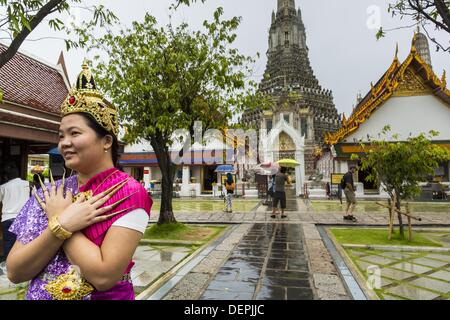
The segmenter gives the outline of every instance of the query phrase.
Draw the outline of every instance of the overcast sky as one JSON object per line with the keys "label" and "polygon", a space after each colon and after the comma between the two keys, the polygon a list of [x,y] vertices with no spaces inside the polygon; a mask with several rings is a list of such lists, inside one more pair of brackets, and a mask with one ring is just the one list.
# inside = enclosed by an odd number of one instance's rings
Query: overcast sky
{"label": "overcast sky", "polygon": [[[307,44],[309,48],[309,56],[313,70],[322,87],[332,90],[336,107],[340,113],[350,114],[359,90],[363,95],[370,90],[370,82],[376,83],[394,59],[396,42],[399,44],[399,57],[402,62],[409,52],[414,29],[403,29],[390,32],[387,37],[377,41],[375,36],[379,23],[386,29],[407,25],[409,21],[401,21],[397,18],[392,18],[387,11],[388,1],[374,0],[296,0],[296,6],[300,7],[307,34]],[[223,6],[226,17],[241,16],[242,20],[235,45],[243,54],[255,56],[258,51],[261,55],[254,67],[254,77],[257,81],[263,76],[267,60],[265,54],[268,47],[268,31],[270,26],[272,10],[276,10],[277,0],[207,0],[207,4],[197,4],[188,8],[184,6],[180,7],[173,19],[175,23],[182,21],[186,22],[194,29],[200,28],[203,20],[211,19],[213,11],[219,6]],[[113,10],[119,17],[122,25],[129,27],[134,20],[142,21],[146,11],[155,16],[161,25],[167,24],[171,0],[105,0],[91,2],[100,3]],[[38,41],[26,41],[22,47],[26,51],[47,61],[55,64],[61,51],[65,48],[63,41],[55,40],[42,40]],[[83,59],[87,55],[81,50],[64,52],[71,83],[75,81]],[[432,67],[438,76],[442,76],[443,68],[450,72],[450,57],[449,53],[437,52],[431,44]],[[30,35],[30,40],[48,36],[55,36],[54,32],[42,25]],[[437,38],[443,42],[449,42],[449,34],[437,33]]]}

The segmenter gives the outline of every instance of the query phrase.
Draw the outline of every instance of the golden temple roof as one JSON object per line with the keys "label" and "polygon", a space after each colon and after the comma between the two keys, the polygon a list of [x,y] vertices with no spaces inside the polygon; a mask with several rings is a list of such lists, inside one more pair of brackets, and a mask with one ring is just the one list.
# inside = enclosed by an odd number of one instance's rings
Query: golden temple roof
{"label": "golden temple roof", "polygon": [[347,119],[343,116],[341,127],[337,132],[325,134],[325,143],[329,145],[333,145],[341,141],[346,137],[358,129],[360,125],[366,121],[372,114],[392,96],[405,96],[434,95],[450,106],[450,91],[446,86],[446,74],[445,69],[441,79],[435,74],[430,65],[427,64],[417,51],[416,46],[416,33],[413,38],[411,49],[409,54],[403,63],[400,63],[397,56],[398,50],[397,46],[394,59],[391,65],[381,78],[375,85],[371,84],[371,89],[355,108],[351,116]]}

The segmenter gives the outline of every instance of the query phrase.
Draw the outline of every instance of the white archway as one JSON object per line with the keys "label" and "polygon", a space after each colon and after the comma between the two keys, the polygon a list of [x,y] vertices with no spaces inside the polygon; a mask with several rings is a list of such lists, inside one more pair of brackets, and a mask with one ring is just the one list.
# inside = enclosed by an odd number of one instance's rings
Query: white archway
{"label": "white archway", "polygon": [[296,195],[298,196],[302,194],[302,187],[305,181],[304,139],[304,136],[301,136],[299,132],[285,121],[283,116],[280,119],[276,125],[270,130],[270,132],[260,139],[261,147],[264,152],[264,162],[273,162],[279,160],[274,157],[279,153],[279,138],[281,133],[283,132],[291,138],[295,146],[295,160],[299,162],[300,166],[296,167],[295,171],[296,181]]}

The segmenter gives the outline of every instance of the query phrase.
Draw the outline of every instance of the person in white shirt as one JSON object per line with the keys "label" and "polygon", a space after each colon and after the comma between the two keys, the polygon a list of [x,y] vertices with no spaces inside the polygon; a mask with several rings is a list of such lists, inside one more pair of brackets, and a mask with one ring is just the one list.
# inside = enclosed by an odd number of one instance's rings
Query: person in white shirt
{"label": "person in white shirt", "polygon": [[8,182],[0,185],[0,203],[2,204],[1,221],[3,236],[3,255],[0,259],[0,263],[5,260],[16,240],[16,236],[8,230],[15,218],[29,198],[30,194],[30,189],[29,182],[21,179],[20,180],[18,168],[12,164],[4,168]]}

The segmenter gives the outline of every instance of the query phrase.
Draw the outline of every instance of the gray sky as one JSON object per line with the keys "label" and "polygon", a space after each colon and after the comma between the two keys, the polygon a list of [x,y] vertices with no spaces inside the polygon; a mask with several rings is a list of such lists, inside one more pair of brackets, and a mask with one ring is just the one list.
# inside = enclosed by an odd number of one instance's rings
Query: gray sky
{"label": "gray sky", "polygon": [[[363,95],[370,90],[370,82],[376,83],[389,66],[394,58],[396,42],[399,44],[399,57],[402,62],[409,52],[413,35],[413,28],[391,31],[387,37],[377,41],[375,36],[379,23],[386,29],[408,25],[408,21],[392,18],[387,11],[388,1],[374,0],[296,0],[296,6],[300,7],[307,34],[307,42],[312,68],[322,87],[333,90],[334,101],[339,113],[350,114],[356,99],[356,95],[360,90]],[[199,29],[204,19],[211,19],[213,11],[219,6],[223,6],[226,17],[241,16],[242,20],[235,45],[243,54],[255,56],[258,51],[261,55],[254,67],[254,79],[259,80],[263,75],[267,61],[265,53],[268,47],[268,32],[270,25],[272,10],[276,10],[277,0],[207,0],[207,4],[197,4],[189,8],[181,6],[172,20],[176,23],[182,21],[186,22],[194,29]],[[103,4],[114,11],[120,19],[122,24],[128,26],[135,20],[141,21],[147,11],[156,17],[161,26],[168,22],[169,6],[173,0],[99,0],[92,2]],[[61,50],[65,48],[63,41],[55,40],[25,41],[22,49],[52,63],[56,63]],[[86,55],[82,50],[71,50],[65,54],[70,80],[72,84]],[[450,57],[449,53],[438,52],[430,44],[433,69],[440,78],[444,68],[450,73]],[[30,39],[56,35],[43,24],[31,34]],[[444,33],[437,33],[435,38],[448,43],[450,37]]]}

